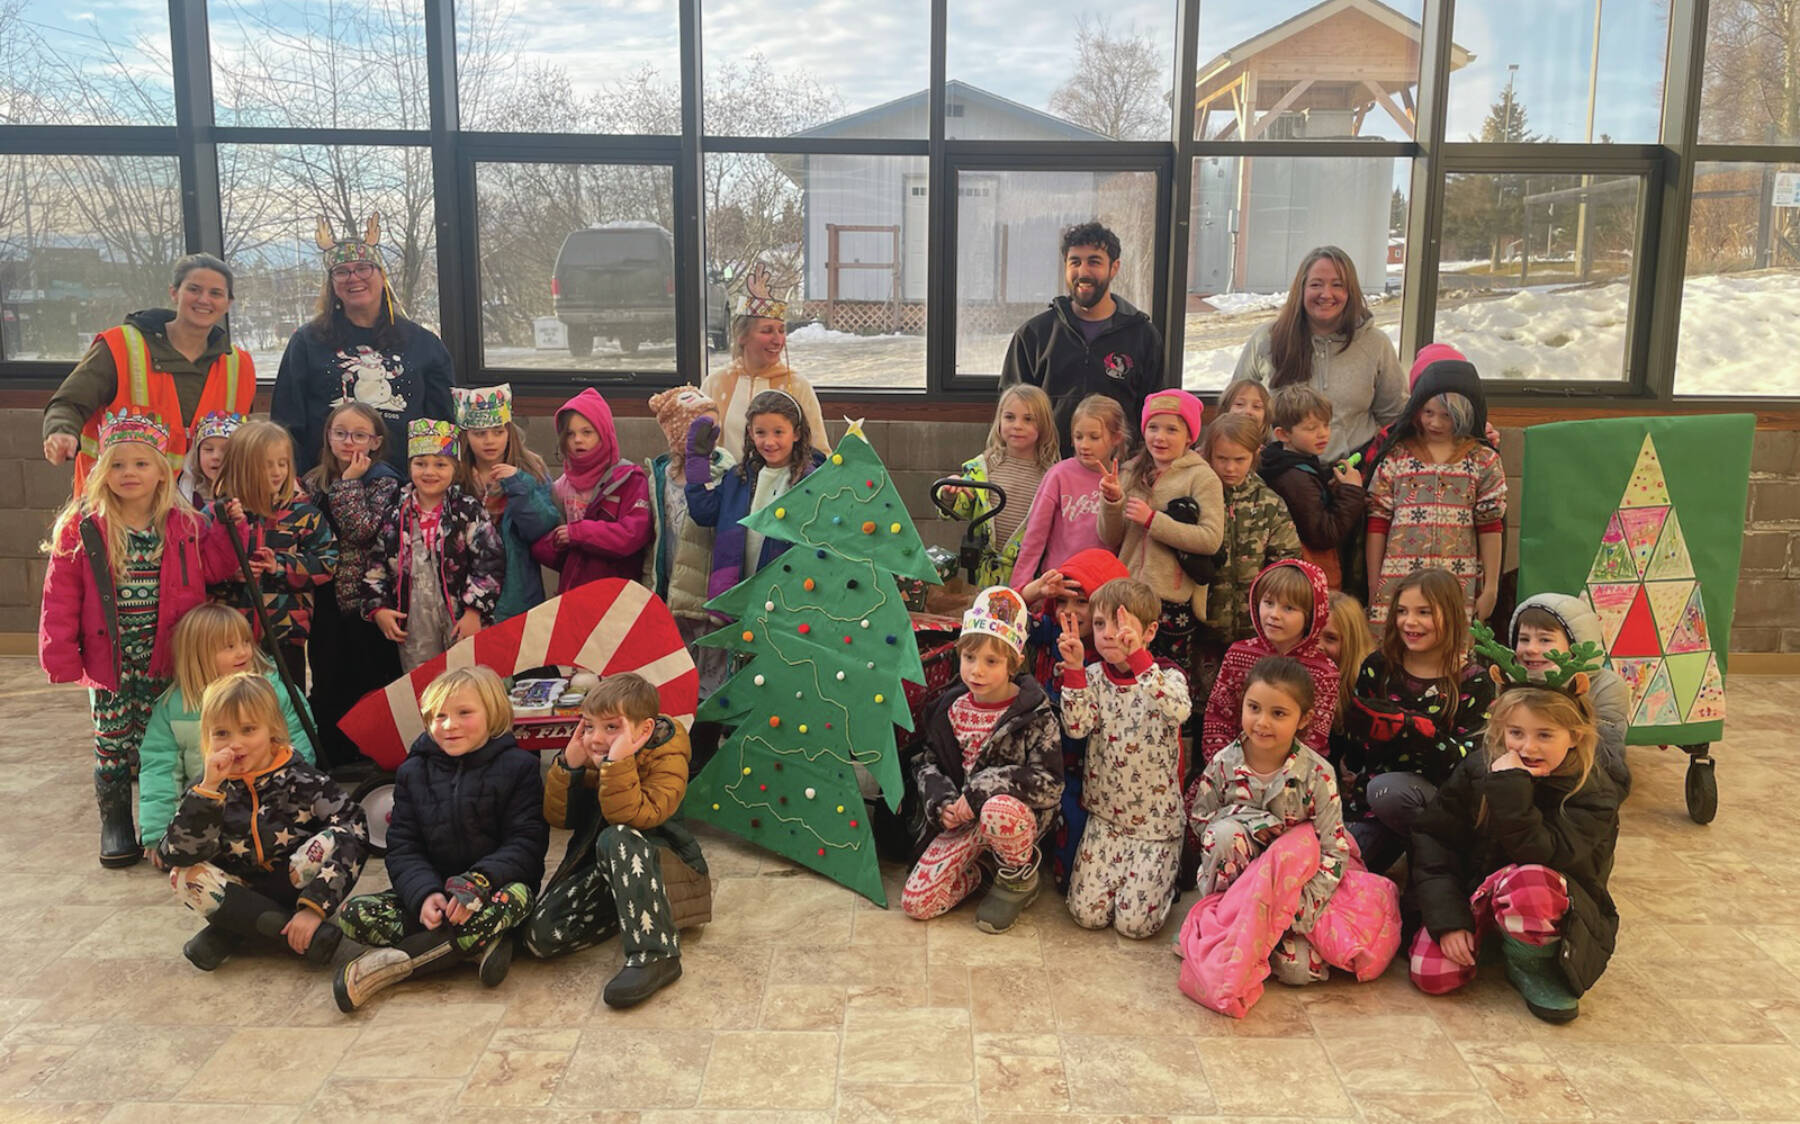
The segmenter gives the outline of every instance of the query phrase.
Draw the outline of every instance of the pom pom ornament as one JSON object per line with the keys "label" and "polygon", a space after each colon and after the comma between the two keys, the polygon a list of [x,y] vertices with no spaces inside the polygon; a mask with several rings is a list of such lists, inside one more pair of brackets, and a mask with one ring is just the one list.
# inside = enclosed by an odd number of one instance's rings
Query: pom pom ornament
{"label": "pom pom ornament", "polygon": [[[723,687],[703,704],[698,718],[733,726],[714,758],[691,782],[682,812],[747,837],[886,905],[858,775],[864,770],[895,809],[904,790],[895,732],[913,728],[902,681],[925,681],[916,647],[898,644],[879,668],[862,650],[872,642],[860,630],[879,627],[883,636],[911,635],[912,624],[894,575],[939,581],[886,470],[855,423],[832,458],[784,496],[780,522],[771,507],[746,518],[745,526],[800,548],[706,603],[708,609],[737,619],[698,643],[746,654],[751,658],[732,678],[765,684],[762,692]],[[743,780],[738,769],[755,767],[767,790]],[[896,525],[900,531],[876,536],[875,530]],[[769,830],[751,832],[752,817]],[[772,778],[761,766],[780,770]]]}

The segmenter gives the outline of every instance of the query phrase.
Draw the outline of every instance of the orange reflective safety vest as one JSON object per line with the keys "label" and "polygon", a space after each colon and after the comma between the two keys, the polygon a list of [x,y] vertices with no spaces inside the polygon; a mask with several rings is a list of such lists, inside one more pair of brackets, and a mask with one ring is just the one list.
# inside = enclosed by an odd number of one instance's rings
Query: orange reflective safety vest
{"label": "orange reflective safety vest", "polygon": [[249,353],[235,347],[213,361],[193,418],[183,418],[174,376],[154,368],[147,340],[140,330],[128,324],[111,328],[95,337],[109,347],[115,366],[117,389],[113,401],[88,419],[81,432],[75,465],[74,490],[81,493],[88,473],[99,455],[99,432],[105,412],[117,413],[128,407],[157,414],[170,429],[168,460],[178,474],[187,453],[189,436],[195,422],[211,412],[250,413],[255,393],[255,372]]}

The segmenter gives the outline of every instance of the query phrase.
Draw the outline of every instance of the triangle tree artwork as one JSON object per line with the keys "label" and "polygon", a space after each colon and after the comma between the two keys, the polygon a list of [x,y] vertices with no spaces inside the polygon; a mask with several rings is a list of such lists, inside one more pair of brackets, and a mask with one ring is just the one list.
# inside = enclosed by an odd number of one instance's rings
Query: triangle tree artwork
{"label": "triangle tree artwork", "polygon": [[886,906],[873,837],[864,805],[859,768],[878,785],[890,808],[897,809],[903,790],[894,727],[913,728],[902,681],[923,682],[924,674],[908,614],[894,575],[939,582],[938,574],[884,466],[855,421],[826,463],[744,523],[747,529],[794,544],[765,568],[709,602],[707,608],[733,616],[736,622],[698,641],[748,655],[749,659],[700,708],[697,718],[734,726],[715,756],[689,785],[682,814],[711,823],[806,866]]}
{"label": "triangle tree artwork", "polygon": [[1632,727],[1672,726],[1724,719],[1724,683],[1708,630],[1704,598],[1652,438],[1646,435],[1623,496],[1608,522],[1587,578],[1583,595],[1600,619],[1608,664],[1630,685]]}

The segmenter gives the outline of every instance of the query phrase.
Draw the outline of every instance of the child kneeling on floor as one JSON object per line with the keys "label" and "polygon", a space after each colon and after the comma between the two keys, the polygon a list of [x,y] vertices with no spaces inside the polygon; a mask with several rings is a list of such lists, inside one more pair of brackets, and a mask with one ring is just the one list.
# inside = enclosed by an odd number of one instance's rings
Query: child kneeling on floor
{"label": "child kneeling on floor", "polygon": [[341,968],[334,982],[335,1001],[346,1014],[364,1005],[373,994],[410,977],[433,973],[475,957],[483,985],[498,986],[511,964],[514,929],[525,921],[542,878],[549,833],[543,814],[544,787],[536,756],[519,748],[511,734],[512,710],[503,681],[491,668],[479,666],[449,670],[427,685],[419,701],[429,729],[416,739],[395,777],[386,866],[392,889],[346,902],[339,923],[353,940],[373,948]]}
{"label": "child kneeling on floor", "polygon": [[524,927],[523,946],[532,956],[547,959],[590,948],[618,933],[625,948],[625,965],[603,990],[605,1004],[619,1009],[636,1005],[681,976],[679,928],[710,921],[710,884],[697,841],[674,817],[687,789],[691,746],[685,728],[662,713],[657,689],[636,673],[607,676],[584,697],[578,731],[552,764],[546,780],[544,814],[551,825],[573,831],[564,857]]}
{"label": "child kneeling on floor", "polygon": [[1068,893],[1068,907],[1074,920],[1086,929],[1113,927],[1122,935],[1136,939],[1151,937],[1160,929],[1172,904],[1182,845],[1184,762],[1179,730],[1191,711],[1188,687],[1182,671],[1154,660],[1147,646],[1154,638],[1162,605],[1153,588],[1128,577],[1105,582],[1091,597],[1094,646],[1101,660],[1083,668],[1081,638],[1067,630],[1059,643],[1065,669],[1062,693],[1062,718],[1071,736],[1088,738],[1083,795],[1089,817],[1075,858]]}
{"label": "child kneeling on floor", "polygon": [[1060,726],[1043,688],[1022,668],[1028,620],[1024,603],[1016,591],[1002,585],[983,590],[965,616],[957,647],[962,685],[945,692],[928,721],[916,776],[926,822],[933,835],[902,890],[902,908],[909,917],[924,920],[939,916],[958,904],[981,884],[981,855],[991,850],[999,863],[993,886],[977,911],[977,928],[990,933],[1006,932],[1039,893],[1038,842],[1060,802],[1063,786]]}
{"label": "child kneeling on floor", "polygon": [[1466,756],[1413,826],[1410,879],[1424,923],[1410,947],[1410,975],[1416,987],[1429,994],[1446,994],[1472,981],[1483,938],[1498,929],[1507,977],[1535,1016],[1548,1022],[1568,1022],[1579,1014],[1578,1000],[1603,974],[1617,938],[1620,917],[1607,888],[1619,831],[1619,790],[1595,763],[1596,726],[1585,673],[1575,672],[1566,683],[1510,683],[1494,705],[1487,725],[1485,751]]}
{"label": "child kneeling on floor", "polygon": [[207,925],[183,946],[186,959],[203,971],[215,970],[246,938],[280,941],[313,964],[330,963],[343,932],[326,921],[358,879],[369,849],[365,813],[329,777],[295,754],[274,687],[264,675],[246,671],[217,679],[205,689],[199,710],[205,748],[204,773],[184,794],[154,853],[159,865],[171,869],[171,884],[184,904],[207,919]]}

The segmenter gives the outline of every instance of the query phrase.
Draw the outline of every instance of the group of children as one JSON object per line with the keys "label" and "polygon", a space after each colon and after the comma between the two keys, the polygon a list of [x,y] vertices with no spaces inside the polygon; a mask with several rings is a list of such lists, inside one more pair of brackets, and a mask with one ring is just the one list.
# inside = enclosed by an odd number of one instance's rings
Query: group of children
{"label": "group of children", "polygon": [[[1210,427],[1193,395],[1164,389],[1146,400],[1134,453],[1118,402],[1098,395],[1079,404],[1070,423],[1074,456],[1059,462],[1048,399],[1027,385],[1003,394],[986,451],[963,470],[1007,490],[1008,508],[988,524],[987,579],[957,644],[963,677],[927,722],[915,769],[925,830],[901,903],[914,918],[940,915],[993,878],[975,922],[1000,933],[1033,902],[1048,861],[1078,923],[1142,939],[1160,930],[1182,884],[1226,894],[1285,831],[1305,823],[1318,841],[1317,871],[1265,956],[1290,983],[1322,977],[1324,960],[1305,940],[1347,870],[1385,871],[1408,845],[1424,925],[1413,949],[1414,978],[1429,989],[1472,972],[1472,941],[1498,922],[1528,1001],[1545,1017],[1573,1017],[1574,997],[1598,976],[1618,920],[1604,892],[1623,774],[1623,706],[1605,676],[1497,693],[1470,643],[1469,614],[1493,607],[1505,486],[1473,378],[1460,359],[1422,357],[1408,414],[1356,464],[1322,465],[1331,405],[1308,388],[1234,387]],[[407,434],[409,482],[384,465],[381,416],[351,400],[331,411],[317,469],[296,482],[288,433],[268,423],[205,418],[178,480],[155,418],[108,418],[98,466],[53,530],[39,650],[52,679],[92,686],[104,865],[153,858],[208,923],[186,951],[203,968],[257,934],[323,963],[344,935],[371,948],[338,970],[338,1004],[351,1011],[388,983],[471,959],[489,985],[503,977],[517,936],[533,955],[560,955],[624,931],[627,961],[607,1002],[635,1003],[679,976],[679,887],[704,882],[704,858],[673,817],[688,777],[686,733],[657,712],[655,690],[616,675],[587,697],[581,731],[547,774],[512,743],[504,684],[484,668],[447,672],[424,695],[429,727],[399,771],[387,862],[393,890],[345,900],[367,855],[367,827],[327,774],[355,752],[334,726],[360,695],[545,596],[538,564],[560,570],[563,590],[607,576],[639,579],[666,600],[690,642],[715,627],[702,606],[787,548],[743,525],[823,461],[803,409],[780,390],[754,396],[741,435],[721,433],[718,406],[687,387],[651,399],[669,448],[646,467],[622,461],[606,400],[586,389],[556,412],[564,472],[553,481],[512,418],[507,387],[458,392],[458,421],[415,421]],[[1592,629],[1575,598],[1528,601],[1511,622],[1518,664],[1538,679]],[[1521,878],[1562,891],[1529,919],[1491,882]],[[1380,647],[1356,601],[1336,586],[1366,560]],[[574,830],[569,856],[542,889],[548,821]],[[1582,940],[1583,974],[1554,987],[1560,939]],[[287,674],[266,667],[251,642],[268,627]],[[132,830],[129,778],[141,766],[140,832]],[[960,514],[980,514],[986,490],[957,494]],[[1351,537],[1367,509],[1367,551],[1360,561]],[[311,650],[312,706],[296,696]],[[702,663],[703,692],[727,670]]]}

